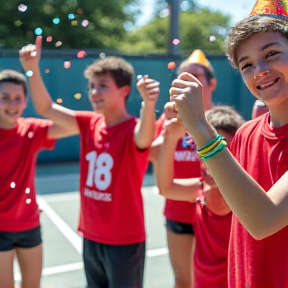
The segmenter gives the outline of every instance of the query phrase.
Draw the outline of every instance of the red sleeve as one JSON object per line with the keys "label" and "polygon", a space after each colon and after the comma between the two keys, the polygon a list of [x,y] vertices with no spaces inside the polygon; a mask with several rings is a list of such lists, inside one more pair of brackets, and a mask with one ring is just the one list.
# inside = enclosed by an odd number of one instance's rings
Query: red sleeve
{"label": "red sleeve", "polygon": [[[38,119],[34,118],[33,120],[31,117],[32,121],[30,122],[34,123],[31,125],[34,126],[34,131],[34,135],[29,133],[33,133],[33,132],[29,132],[28,135],[28,137],[34,137],[37,141],[38,145],[40,149],[43,148],[52,150],[55,147],[56,141],[55,139],[49,139],[48,136],[48,130],[51,125],[52,127],[53,122],[49,120],[43,119]],[[28,117],[28,121],[30,120]]]}
{"label": "red sleeve", "polygon": [[96,112],[84,111],[75,111],[76,120],[80,131],[80,134],[86,134],[90,129],[90,127],[91,119],[95,118],[96,119],[102,117],[102,116],[95,113]]}

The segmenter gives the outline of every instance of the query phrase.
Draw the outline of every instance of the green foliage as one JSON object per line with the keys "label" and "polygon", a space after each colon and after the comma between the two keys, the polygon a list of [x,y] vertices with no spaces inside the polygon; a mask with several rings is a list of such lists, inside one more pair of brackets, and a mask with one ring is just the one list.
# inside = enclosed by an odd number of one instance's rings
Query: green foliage
{"label": "green foliage", "polygon": [[[206,9],[201,9],[193,11],[180,12],[179,22],[179,38],[180,42],[179,47],[179,52],[183,54],[191,53],[194,49],[199,48],[210,54],[223,54],[225,50],[224,47],[224,42],[230,27],[229,24],[230,18],[218,12],[212,12]],[[169,17],[161,18],[157,16],[146,25],[128,33],[124,41],[119,48],[127,53],[148,53],[165,53],[168,49],[170,40],[169,37]]]}
{"label": "green foliage", "polygon": [[[35,29],[40,27],[43,31],[43,44],[44,48],[58,49],[65,48],[117,48],[119,43],[126,33],[124,26],[125,21],[134,22],[134,15],[125,9],[128,5],[138,4],[138,0],[59,0],[8,0],[2,1],[0,12],[0,47],[5,48],[19,48],[25,44],[34,42],[35,36]],[[17,7],[21,4],[27,5],[28,9],[24,12],[20,12]],[[88,20],[90,24],[86,27],[82,26],[82,20]],[[55,25],[52,20],[57,17],[60,19],[60,23]],[[60,40],[62,43],[61,47],[55,48],[55,43]],[[53,36],[53,42],[45,41],[48,36]],[[67,19],[70,13],[75,15],[75,19]]]}

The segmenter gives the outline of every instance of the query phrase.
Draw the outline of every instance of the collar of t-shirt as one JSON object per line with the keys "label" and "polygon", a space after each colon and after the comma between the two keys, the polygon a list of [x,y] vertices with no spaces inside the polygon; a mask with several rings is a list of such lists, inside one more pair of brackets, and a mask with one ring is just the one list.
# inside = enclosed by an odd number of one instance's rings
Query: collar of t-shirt
{"label": "collar of t-shirt", "polygon": [[277,139],[282,137],[284,136],[288,136],[288,124],[286,124],[283,126],[275,128],[273,128],[269,125],[270,119],[270,113],[267,113],[266,115],[262,117],[261,122],[263,121],[262,130],[262,132],[265,138],[273,139]]}

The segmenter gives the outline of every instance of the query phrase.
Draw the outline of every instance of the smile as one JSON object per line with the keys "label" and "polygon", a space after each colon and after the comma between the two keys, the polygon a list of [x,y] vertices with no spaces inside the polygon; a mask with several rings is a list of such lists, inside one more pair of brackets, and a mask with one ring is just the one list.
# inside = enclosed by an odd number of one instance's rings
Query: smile
{"label": "smile", "polygon": [[276,78],[276,79],[268,83],[267,83],[260,85],[257,86],[257,89],[261,90],[265,90],[265,89],[269,88],[277,82],[279,82],[277,81],[281,78]]}

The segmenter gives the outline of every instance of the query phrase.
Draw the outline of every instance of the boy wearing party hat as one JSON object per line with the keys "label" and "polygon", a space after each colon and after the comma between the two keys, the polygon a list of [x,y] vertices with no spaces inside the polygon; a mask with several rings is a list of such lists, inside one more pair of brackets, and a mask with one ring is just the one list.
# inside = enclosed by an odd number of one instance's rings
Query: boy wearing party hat
{"label": "boy wearing party hat", "polygon": [[288,226],[288,112],[288,29],[288,15],[287,11],[288,1],[279,1],[258,0],[255,5],[250,16],[238,23],[232,28],[227,41],[227,52],[230,62],[241,74],[244,82],[253,95],[264,102],[271,112],[246,123],[240,128],[233,141],[230,149],[235,158],[233,158],[223,143],[222,138],[206,121],[202,101],[202,87],[198,80],[190,74],[182,74],[173,83],[170,91],[172,100],[175,104],[179,118],[196,142],[201,158],[205,160],[211,174],[228,204],[234,213],[231,230],[228,267],[229,275],[229,288],[247,287],[252,288],[288,287]]}
{"label": "boy wearing party hat", "polygon": [[[175,288],[186,287],[193,287],[193,270],[194,231],[192,224],[195,207],[193,203],[186,201],[179,201],[166,199],[164,211],[164,215],[166,219],[167,237],[170,258],[175,277]],[[180,74],[183,72],[188,72],[195,76],[202,84],[204,96],[204,104],[205,110],[212,109],[212,93],[216,88],[217,82],[215,78],[213,69],[202,50],[197,49],[185,60],[181,63],[177,72]],[[196,152],[194,143],[190,135],[186,134],[183,138],[179,139],[174,154],[174,178],[180,179],[193,178],[197,178],[201,177],[201,162],[199,157]],[[154,165],[154,170],[156,172],[158,155],[164,138],[161,134],[155,141],[152,146],[150,158]],[[158,131],[162,130],[165,120],[170,118],[168,109],[165,109],[166,113],[161,116],[157,122]]]}

